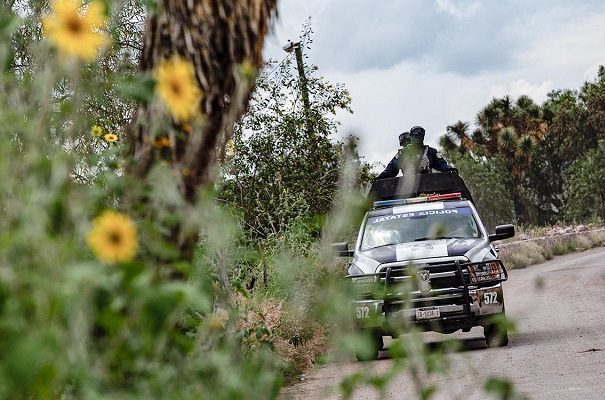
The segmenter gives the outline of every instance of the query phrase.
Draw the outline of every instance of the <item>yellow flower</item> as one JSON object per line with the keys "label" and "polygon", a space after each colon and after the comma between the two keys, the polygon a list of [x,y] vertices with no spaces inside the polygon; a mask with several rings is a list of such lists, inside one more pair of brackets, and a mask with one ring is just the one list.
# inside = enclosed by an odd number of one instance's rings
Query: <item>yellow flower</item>
{"label": "yellow flower", "polygon": [[160,98],[176,120],[183,121],[187,120],[196,112],[202,95],[197,83],[193,66],[191,63],[178,56],[174,56],[169,60],[163,60],[157,68],[155,72],[156,86],[156,90]]}
{"label": "yellow flower", "polygon": [[105,25],[104,5],[98,0],[94,0],[89,3],[86,10],[81,11],[82,0],[52,0],[52,14],[43,18],[43,29],[50,42],[66,56],[78,58],[88,62],[92,61],[100,48],[108,43],[108,36],[98,31]]}
{"label": "yellow flower", "polygon": [[117,142],[119,138],[118,137],[116,134],[110,133],[108,133],[104,135],[104,140],[110,143],[112,143]]}
{"label": "yellow flower", "polygon": [[135,257],[138,246],[136,229],[132,220],[127,216],[114,211],[106,210],[93,221],[93,228],[88,232],[87,241],[89,246],[99,260],[112,263],[130,261]]}
{"label": "yellow flower", "polygon": [[103,136],[103,128],[97,125],[94,125],[91,129],[91,135],[97,138]]}

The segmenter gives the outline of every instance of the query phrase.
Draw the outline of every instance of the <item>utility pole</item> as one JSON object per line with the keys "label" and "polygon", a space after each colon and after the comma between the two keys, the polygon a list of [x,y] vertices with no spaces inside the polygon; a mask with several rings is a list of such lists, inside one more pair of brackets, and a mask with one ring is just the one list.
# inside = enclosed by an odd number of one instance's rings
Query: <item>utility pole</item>
{"label": "utility pole", "polygon": [[295,52],[298,73],[299,75],[299,86],[303,102],[305,123],[307,134],[310,136],[313,132],[310,115],[310,106],[307,79],[305,74],[302,50],[300,42],[290,42],[282,48],[288,53]]}

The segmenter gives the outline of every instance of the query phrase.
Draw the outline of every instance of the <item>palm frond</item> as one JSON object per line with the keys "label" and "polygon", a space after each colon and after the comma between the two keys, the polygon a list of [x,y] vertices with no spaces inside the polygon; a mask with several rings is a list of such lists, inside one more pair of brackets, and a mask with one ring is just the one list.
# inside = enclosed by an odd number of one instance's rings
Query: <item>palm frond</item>
{"label": "palm frond", "polygon": [[498,139],[499,139],[498,143],[501,150],[509,152],[514,150],[517,145],[517,137],[515,129],[512,127],[505,127],[500,130],[498,134]]}

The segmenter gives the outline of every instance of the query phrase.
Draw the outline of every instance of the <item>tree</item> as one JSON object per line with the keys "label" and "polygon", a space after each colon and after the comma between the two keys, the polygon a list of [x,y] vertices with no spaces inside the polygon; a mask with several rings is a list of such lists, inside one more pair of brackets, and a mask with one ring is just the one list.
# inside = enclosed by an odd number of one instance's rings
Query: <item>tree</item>
{"label": "tree", "polygon": [[440,143],[444,149],[452,150],[456,150],[463,155],[473,150],[474,145],[473,138],[468,134],[469,127],[469,123],[458,120],[455,124],[447,126],[447,131],[446,135],[442,136]]}
{"label": "tree", "polygon": [[484,157],[488,160],[500,160],[505,169],[512,172],[509,190],[512,193],[517,217],[521,223],[531,223],[537,220],[534,203],[530,201],[532,194],[527,192],[527,172],[532,164],[537,144],[544,140],[547,124],[543,121],[541,108],[537,105],[527,96],[521,96],[514,102],[508,95],[501,98],[495,98],[477,114],[476,123],[478,127],[469,135],[469,123],[461,121],[447,127],[447,134],[441,138],[440,143],[445,150],[450,151],[456,150],[460,155],[468,154],[479,163],[484,162]]}
{"label": "tree", "polygon": [[598,219],[605,220],[605,178],[601,172],[605,169],[605,140],[600,140],[597,147],[586,152],[583,156],[572,163],[568,171],[568,176],[564,187],[565,205],[565,216],[570,220],[577,222],[593,221]]}
{"label": "tree", "polygon": [[[231,137],[234,124],[246,110],[257,70],[261,65],[264,40],[276,11],[276,0],[230,0],[217,2],[208,0],[194,2],[182,0],[165,0],[157,2],[157,8],[151,10],[147,20],[140,66],[141,71],[149,73],[155,70],[164,62],[176,56],[190,64],[202,97],[196,112],[200,117],[187,121],[173,120],[172,124],[158,123],[158,108],[154,102],[141,105],[130,129],[128,155],[131,160],[126,173],[136,180],[144,180],[161,160],[170,164],[184,202],[189,205],[196,204],[200,187],[212,182],[216,162],[226,143]],[[182,252],[190,259],[198,238],[198,232],[185,229],[187,213],[182,209],[181,221],[168,227],[172,239],[179,243]],[[167,133],[172,145],[159,150],[154,147],[155,139]]]}
{"label": "tree", "polygon": [[[176,181],[169,149],[153,147],[149,170],[131,168],[125,175],[124,162],[131,161],[132,153],[121,154],[121,143],[92,137],[90,128],[96,124],[123,136],[136,100],[143,102],[139,116],[146,115],[139,132],[155,134],[155,129],[173,128],[174,123],[152,99],[156,89],[150,71],[134,76],[137,55],[128,56],[128,47],[112,29],[124,21],[131,22],[120,27],[136,36],[139,27],[122,14],[122,6],[135,2],[83,1],[57,0],[50,8],[47,1],[20,0],[0,5],[0,124],[6,133],[0,136],[0,161],[3,246],[0,300],[2,306],[0,364],[4,377],[0,389],[2,398],[102,397],[115,398],[155,397],[274,398],[282,382],[262,320],[241,328],[236,302],[228,303],[218,270],[229,261],[214,256],[231,248],[232,222],[213,202],[188,197]],[[205,127],[217,127],[211,122],[236,119],[246,101],[248,82],[234,84],[241,92],[229,93],[230,76],[216,76],[214,68],[227,67],[225,75],[253,79],[274,2],[149,1],[151,9],[136,15],[136,21],[149,16],[151,26],[146,37],[160,39],[146,49],[161,48],[166,54],[183,50],[162,35],[164,27],[186,42],[189,34],[197,37],[196,47],[185,53],[203,73],[196,78],[204,82],[209,104],[230,95],[227,108],[203,108],[209,124],[194,127],[192,144],[182,137],[178,149],[187,150],[205,139]],[[100,46],[91,46],[97,58],[85,59],[66,53],[65,47],[84,49],[83,32],[109,38]],[[66,39],[58,43],[49,31],[40,37],[41,18],[52,19]],[[175,239],[186,223],[194,239],[178,247]],[[77,179],[79,165],[87,166],[91,179]],[[209,241],[195,240],[204,228],[214,231]],[[219,47],[230,55],[211,53]],[[196,12],[184,14],[190,4]],[[205,59],[197,51],[211,52]],[[220,139],[212,151],[220,150]],[[240,58],[249,55],[248,64]],[[214,158],[203,162],[211,166]]]}
{"label": "tree", "polygon": [[446,151],[446,156],[456,166],[472,194],[475,205],[482,216],[484,224],[488,230],[493,231],[498,224],[511,223],[515,220],[513,199],[510,189],[512,178],[511,173],[505,170],[504,162],[497,157],[490,159],[483,157],[474,157],[469,154],[461,154],[456,151]]}
{"label": "tree", "polygon": [[586,119],[584,129],[584,136],[583,141],[584,148],[588,147],[595,148],[598,146],[598,140],[605,138],[605,66],[600,65],[597,77],[594,82],[585,82],[579,93],[579,98],[586,110]]}
{"label": "tree", "polygon": [[262,63],[262,50],[265,36],[268,32],[271,19],[276,11],[276,0],[233,0],[217,2],[211,1],[192,2],[181,0],[165,0],[157,3],[157,9],[148,16],[144,38],[144,44],[140,66],[141,71],[153,71],[162,61],[178,55],[192,63],[197,83],[203,94],[199,109],[204,120],[192,125],[192,134],[178,135],[170,155],[164,156],[153,151],[154,134],[144,122],[145,118],[153,117],[154,110],[146,105],[139,110],[137,122],[133,127],[129,153],[133,156],[134,161],[128,172],[139,178],[145,178],[157,159],[169,160],[181,182],[182,195],[189,202],[194,202],[199,186],[210,182],[217,157],[217,147],[221,149],[231,136],[233,124],[245,112],[254,81],[255,71]]}
{"label": "tree", "polygon": [[[339,124],[334,117],[339,110],[350,111],[350,97],[348,92],[341,84],[333,84],[316,75],[317,67],[304,63],[309,99],[309,109],[305,110],[292,56],[288,56],[282,63],[271,62],[265,67],[258,79],[248,112],[236,126],[232,150],[227,156],[221,193],[221,198],[239,211],[244,225],[252,239],[259,240],[268,238],[284,231],[289,223],[299,218],[308,218],[327,214],[333,205],[341,171],[347,150],[345,142],[333,140]],[[301,47],[306,48],[310,43],[310,31],[308,25],[301,38]],[[355,141],[351,149],[358,160]],[[367,176],[369,168],[363,169],[363,163],[358,163]],[[309,131],[306,123],[307,119],[311,122]]]}

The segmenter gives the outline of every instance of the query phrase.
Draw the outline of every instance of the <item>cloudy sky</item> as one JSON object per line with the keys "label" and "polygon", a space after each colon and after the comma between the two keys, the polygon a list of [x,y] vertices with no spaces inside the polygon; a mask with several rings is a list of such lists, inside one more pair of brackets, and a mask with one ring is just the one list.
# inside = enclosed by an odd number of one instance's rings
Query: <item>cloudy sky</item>
{"label": "cloudy sky", "polygon": [[341,114],[337,117],[342,123],[341,133],[353,132],[361,138],[361,152],[368,161],[388,162],[396,150],[398,134],[414,125],[423,125],[427,131],[426,142],[434,146],[448,125],[460,119],[472,122],[476,114],[492,97],[509,94],[515,98],[524,93],[541,103],[552,89],[577,88],[586,80],[594,80],[599,64],[605,64],[605,2],[601,0],[373,0],[281,0],[279,9],[280,15],[274,34],[267,43],[266,57],[281,59],[286,55],[280,47],[289,40],[298,38],[303,23],[310,17],[314,32],[312,49],[307,54],[311,62],[319,67],[318,73],[333,82],[344,83],[352,94],[354,115]]}

